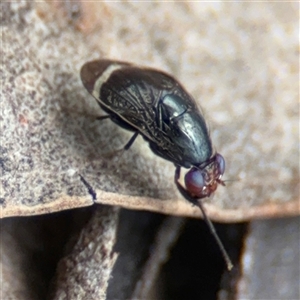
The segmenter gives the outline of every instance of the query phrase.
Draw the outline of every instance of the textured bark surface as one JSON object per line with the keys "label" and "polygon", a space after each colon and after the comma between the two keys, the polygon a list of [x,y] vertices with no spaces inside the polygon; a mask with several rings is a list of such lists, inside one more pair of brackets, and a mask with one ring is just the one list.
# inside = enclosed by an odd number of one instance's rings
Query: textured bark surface
{"label": "textured bark surface", "polygon": [[248,236],[245,242],[244,252],[242,258],[242,275],[238,283],[238,291],[236,299],[300,299],[300,291],[299,287],[300,277],[299,259],[300,255],[299,249],[300,227],[300,220],[298,216],[294,218],[273,220],[254,221],[250,226]]}
{"label": "textured bark surface", "polygon": [[53,290],[53,299],[106,299],[106,291],[113,267],[117,258],[117,253],[113,252],[113,247],[115,243],[118,209],[107,207],[97,209],[89,222],[81,232],[76,243],[72,249],[72,252],[63,258],[58,264],[56,278]]}

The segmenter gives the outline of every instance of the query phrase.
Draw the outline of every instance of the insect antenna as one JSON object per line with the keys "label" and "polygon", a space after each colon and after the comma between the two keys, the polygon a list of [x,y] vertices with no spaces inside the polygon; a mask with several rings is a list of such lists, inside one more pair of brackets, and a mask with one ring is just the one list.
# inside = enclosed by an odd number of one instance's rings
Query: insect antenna
{"label": "insect antenna", "polygon": [[214,237],[220,249],[224,259],[226,263],[227,269],[230,271],[233,267],[233,265],[226,250],[217,233],[213,224],[207,215],[202,202],[201,199],[199,199],[193,203],[198,206],[201,211],[205,221],[209,228],[209,229]]}
{"label": "insect antenna", "polygon": [[232,182],[240,181],[240,179],[227,179],[222,181],[225,183],[230,182]]}

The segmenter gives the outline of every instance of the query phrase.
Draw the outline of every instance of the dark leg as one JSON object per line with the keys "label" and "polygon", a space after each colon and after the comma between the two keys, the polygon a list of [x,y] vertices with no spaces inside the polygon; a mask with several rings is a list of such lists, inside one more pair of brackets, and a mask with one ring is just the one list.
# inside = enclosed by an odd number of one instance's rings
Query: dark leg
{"label": "dark leg", "polygon": [[110,115],[107,115],[103,116],[99,116],[95,119],[100,120],[109,119],[107,118],[111,119],[111,116]]}
{"label": "dark leg", "polygon": [[[179,167],[181,166],[176,166],[174,181],[178,189],[184,198],[195,205],[198,206],[202,213],[204,219],[209,228],[217,243],[220,249],[226,263],[228,271],[229,270],[233,269],[233,265],[221,241],[219,237],[218,236],[213,224],[208,217],[205,211],[202,201],[200,199],[202,198],[195,198],[181,185],[179,181],[181,168]],[[205,196],[201,197],[204,198]]]}
{"label": "dark leg", "polygon": [[[123,149],[120,150],[124,150],[126,151],[131,147],[137,137],[139,133],[137,132],[134,133],[134,134],[123,148]],[[97,117],[97,120],[100,120],[111,119],[111,116],[109,115],[103,115],[105,116],[101,116]]]}
{"label": "dark leg", "polygon": [[139,133],[138,131],[134,133],[134,134],[127,143],[124,147],[123,150],[127,151],[132,145],[136,139]]}
{"label": "dark leg", "polygon": [[108,158],[110,158],[114,156],[118,156],[117,162],[120,158],[124,152],[125,151],[127,151],[132,145],[136,139],[139,133],[138,131],[136,132],[135,132],[128,142],[127,142],[123,148],[119,149],[109,153],[110,154],[105,156]]}

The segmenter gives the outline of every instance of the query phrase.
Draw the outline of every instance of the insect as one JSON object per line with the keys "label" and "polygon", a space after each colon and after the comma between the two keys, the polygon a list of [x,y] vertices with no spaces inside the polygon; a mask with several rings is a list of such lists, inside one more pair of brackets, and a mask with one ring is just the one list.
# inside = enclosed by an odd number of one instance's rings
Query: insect
{"label": "insect", "polygon": [[[233,266],[223,245],[216,233],[213,225],[206,214],[201,199],[209,196],[216,190],[218,185],[225,185],[222,179],[225,169],[225,161],[221,154],[213,152],[212,144],[204,117],[193,99],[176,79],[166,73],[150,68],[139,67],[129,63],[110,60],[96,60],[83,64],[80,74],[83,85],[87,90],[97,101],[100,106],[108,115],[99,118],[109,118],[118,125],[133,132],[133,135],[124,147],[124,150],[128,150],[139,134],[148,142],[151,149],[155,154],[173,163],[175,167],[174,181],[178,189],[184,198],[200,208],[205,219],[221,250],[229,270]],[[189,169],[184,178],[185,187],[179,181],[182,167]]]}

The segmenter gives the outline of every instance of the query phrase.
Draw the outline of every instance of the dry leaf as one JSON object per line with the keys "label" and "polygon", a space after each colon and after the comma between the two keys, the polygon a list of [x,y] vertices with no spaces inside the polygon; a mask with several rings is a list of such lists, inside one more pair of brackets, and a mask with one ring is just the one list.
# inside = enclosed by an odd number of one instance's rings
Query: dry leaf
{"label": "dry leaf", "polygon": [[[111,155],[128,141],[130,134],[108,121],[99,122],[95,118],[103,113],[95,101],[84,89],[79,77],[79,69],[86,61],[98,58],[118,59],[158,68],[174,75],[195,98],[204,111],[211,128],[211,135],[215,148],[225,157],[227,186],[219,188],[213,198],[206,199],[206,209],[212,219],[227,222],[243,221],[258,218],[299,215],[299,129],[298,6],[294,3],[187,3],[89,2],[43,2],[15,1],[2,3],[0,20],[2,37],[1,99],[0,188],[0,217],[34,215],[101,203],[133,209],[154,211],[172,215],[200,217],[200,212],[180,196],[173,182],[174,166],[153,154],[145,141],[139,138],[132,148],[120,157]],[[57,262],[64,254],[63,244],[72,236],[68,227],[78,223],[69,217],[52,232],[53,224],[42,225],[57,215],[40,217],[4,220],[1,229],[1,266],[3,282],[0,293],[19,299],[41,299],[48,295],[63,295],[76,276],[64,276],[58,269],[56,284],[47,286],[53,277]],[[143,234],[143,226],[134,224],[126,237],[133,236],[140,230],[138,247],[129,258],[121,252],[114,270],[116,281],[112,280],[108,290],[130,297],[134,291],[141,294],[156,295],[161,291],[156,274],[148,278],[141,276],[144,268],[152,238],[169,229],[156,223],[146,228],[153,233]],[[49,274],[42,268],[45,249],[50,250],[53,244],[61,246],[45,259],[52,268]],[[109,249],[110,266],[105,270],[106,259],[101,262],[96,271],[107,270],[110,274],[115,257],[114,250]],[[103,232],[112,236],[116,229],[114,221],[116,211],[108,209],[114,216]],[[154,243],[154,249],[163,248],[162,253],[173,243]],[[84,285],[80,284],[68,290],[72,296]],[[97,230],[91,230],[88,236],[98,242]],[[107,287],[107,277],[92,282]],[[150,278],[153,289],[148,293],[146,282]],[[96,260],[91,256],[83,262],[88,265]],[[158,255],[154,262],[157,268],[162,266]],[[140,279],[145,289],[141,292],[137,284]],[[125,218],[119,225],[126,227],[129,221]],[[97,219],[93,218],[90,229],[97,225]],[[41,242],[43,236],[49,238],[45,244]],[[79,257],[75,255],[71,260],[75,263]],[[96,299],[100,292],[96,289],[91,290],[97,294]],[[194,248],[195,244],[186,245]],[[54,237],[60,241],[53,242]]]}
{"label": "dry leaf", "polygon": [[[141,138],[128,152],[116,160],[107,158],[106,154],[122,147],[129,138],[129,134],[108,121],[98,122],[92,117],[103,113],[84,89],[79,79],[79,69],[85,61],[99,57],[109,57],[157,67],[175,75],[195,97],[204,110],[211,127],[211,134],[215,147],[226,158],[227,168],[224,179],[235,180],[228,183],[226,188],[220,187],[212,199],[207,199],[208,214],[215,220],[238,221],[259,217],[299,214],[298,200],[299,194],[298,145],[298,91],[297,8],[292,4],[243,4],[239,6],[187,3],[183,12],[179,4],[162,3],[142,5],[135,3],[76,3],[76,16],[66,12],[67,7],[53,4],[28,2],[14,5],[7,3],[3,6],[2,23],[2,95],[1,190],[2,216],[37,214],[93,204],[93,197],[80,179],[81,174],[97,194],[96,202],[136,209],[145,209],[177,215],[200,216],[200,212],[180,197],[173,183],[174,165],[155,156]],[[99,18],[89,19],[92,10]],[[155,17],[161,21],[154,23]]]}
{"label": "dry leaf", "polygon": [[[93,197],[80,179],[81,174],[97,194],[97,202],[137,209],[147,209],[176,215],[199,216],[199,211],[181,198],[173,185],[174,167],[169,163],[153,155],[141,139],[126,153],[116,161],[106,159],[106,154],[123,146],[129,135],[109,122],[98,123],[91,117],[102,113],[93,99],[86,93],[79,79],[79,67],[87,60],[98,57],[120,58],[142,64],[157,66],[176,75],[191,92],[205,111],[212,128],[211,133],[214,145],[227,161],[226,178],[239,181],[229,182],[226,188],[220,188],[213,199],[209,199],[208,212],[214,219],[226,221],[243,220],[257,217],[299,214],[298,199],[299,185],[297,133],[298,129],[298,106],[297,29],[297,13],[294,4],[285,4],[284,9],[278,4],[243,4],[238,11],[234,6],[185,4],[186,12],[182,11],[179,4],[162,3],[145,7],[135,3],[122,4],[110,3],[77,3],[76,17],[63,11],[66,7],[42,3],[36,4],[27,2],[14,5],[5,2],[2,18],[3,46],[2,92],[1,190],[2,216],[37,214],[93,204]],[[154,18],[160,16],[161,21],[154,30],[150,26]],[[100,17],[88,20],[92,12],[99,11]],[[181,22],[174,31],[175,19]],[[72,16],[71,26],[65,27]],[[77,31],[75,25],[85,32]],[[212,23],[212,14],[216,19]]]}

